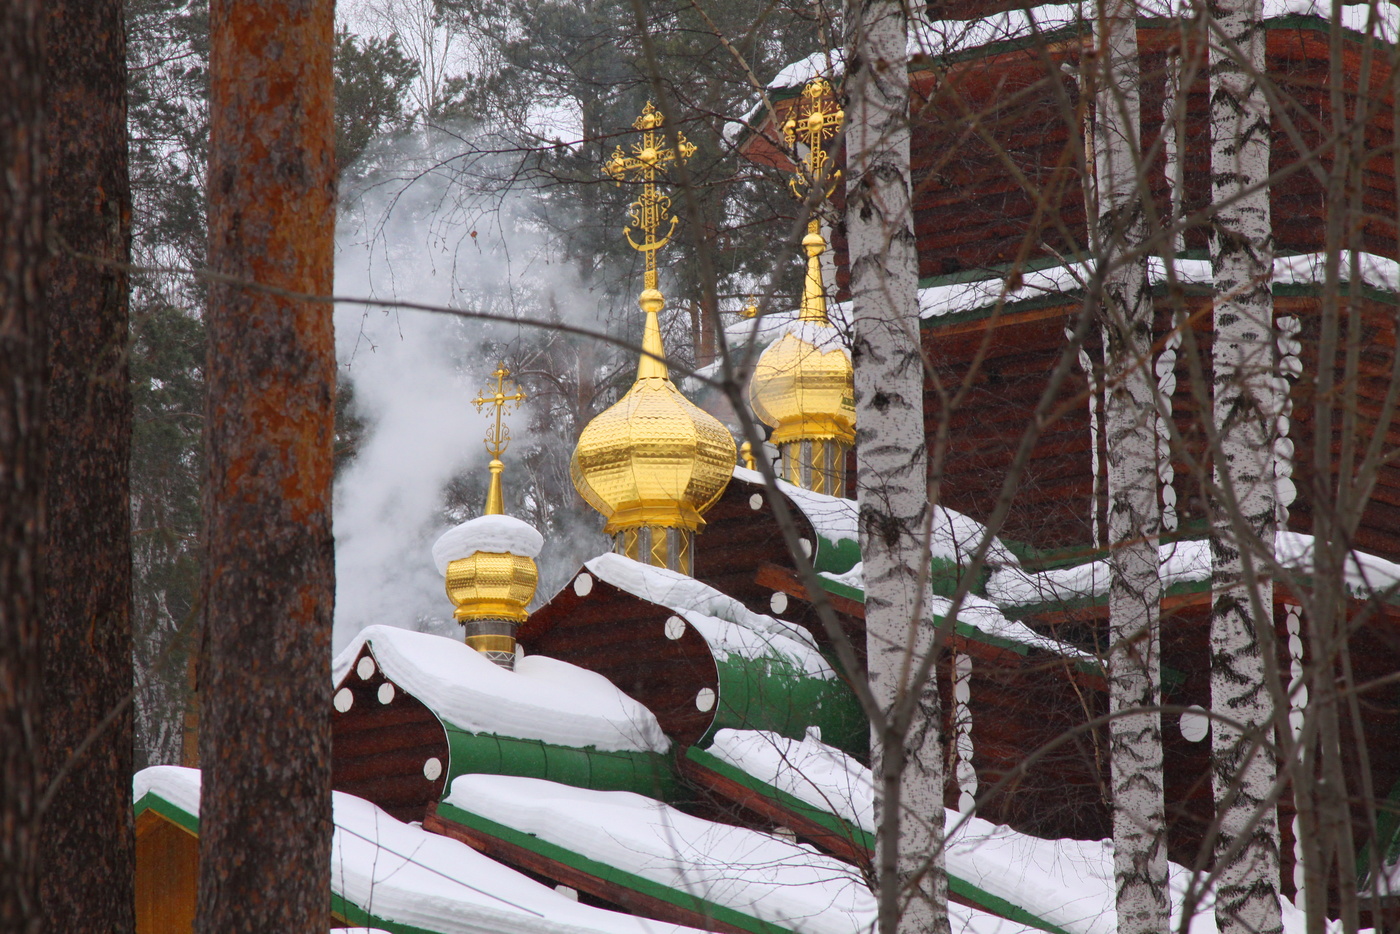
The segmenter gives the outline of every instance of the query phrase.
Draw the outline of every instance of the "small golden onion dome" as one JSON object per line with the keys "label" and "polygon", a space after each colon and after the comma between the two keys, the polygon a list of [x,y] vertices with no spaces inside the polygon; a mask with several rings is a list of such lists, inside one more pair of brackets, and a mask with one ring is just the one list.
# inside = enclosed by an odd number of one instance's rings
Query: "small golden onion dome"
{"label": "small golden onion dome", "polygon": [[719,421],[686,398],[669,379],[657,315],[665,303],[660,292],[650,287],[639,298],[646,317],[642,357],[636,382],[623,398],[592,420],[582,431],[571,462],[572,481],[585,500],[607,518],[607,534],[644,526],[697,529],[703,526],[702,514],[721,496],[732,474],[737,451],[731,435]]}
{"label": "small golden onion dome", "polygon": [[535,559],[543,546],[543,537],[532,526],[516,518],[500,514],[486,514],[458,525],[440,537],[433,547],[433,556],[440,572],[445,576],[446,592],[456,608],[454,615],[457,620],[492,619],[523,621],[527,618],[526,607],[534,595],[539,580]]}
{"label": "small golden onion dome", "polygon": [[819,261],[826,243],[819,233],[809,232],[802,242],[808,256],[808,271],[800,319],[761,354],[749,385],[750,402],[757,416],[774,430],[771,440],[777,445],[800,440],[834,439],[849,445],[854,442],[855,412],[853,394],[853,369],[850,357],[827,318]]}

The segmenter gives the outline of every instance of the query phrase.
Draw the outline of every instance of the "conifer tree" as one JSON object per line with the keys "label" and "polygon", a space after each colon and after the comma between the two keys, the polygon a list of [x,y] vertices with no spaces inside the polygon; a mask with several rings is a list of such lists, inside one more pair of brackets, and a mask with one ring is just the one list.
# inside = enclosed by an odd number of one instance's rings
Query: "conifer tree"
{"label": "conifer tree", "polygon": [[331,822],[329,686],[327,676],[334,590],[331,502],[335,362],[330,306],[264,290],[328,296],[332,288],[335,202],[333,94],[333,9],[329,0],[218,0],[211,6],[210,267],[217,276],[209,296],[205,601],[200,713],[201,811],[199,903],[195,928],[205,934],[325,931],[329,911]]}

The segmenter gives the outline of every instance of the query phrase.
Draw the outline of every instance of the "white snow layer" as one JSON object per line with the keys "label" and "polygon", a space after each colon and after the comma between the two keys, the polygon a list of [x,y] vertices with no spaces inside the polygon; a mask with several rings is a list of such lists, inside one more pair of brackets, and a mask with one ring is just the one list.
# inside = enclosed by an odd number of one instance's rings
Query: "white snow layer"
{"label": "white snow layer", "polygon": [[[1018,568],[1001,568],[994,571],[987,584],[987,595],[1000,607],[1013,607],[1104,596],[1108,592],[1110,571],[1107,560],[1097,560],[1076,566],[1039,572],[1026,572]],[[1160,574],[1163,587],[1182,582],[1209,581],[1211,570],[1211,558],[1208,540],[1194,540],[1159,545]],[[1344,574],[1347,588],[1356,596],[1367,596],[1400,587],[1400,565],[1383,558],[1353,550],[1346,559]],[[1314,572],[1313,556],[1314,540],[1312,536],[1290,531],[1278,531],[1275,541],[1275,558],[1281,567],[1307,576]]]}
{"label": "white snow layer", "polygon": [[463,730],[608,751],[667,751],[671,745],[653,714],[601,675],[559,660],[537,655],[517,657],[514,672],[502,668],[466,645],[446,637],[380,625],[364,628],[332,662],[332,684],[339,685],[349,676],[362,647],[367,643],[378,665],[388,679],[429,707],[441,719]]}
{"label": "white snow layer", "polygon": [[[967,52],[995,43],[1024,39],[1091,21],[1095,12],[1092,4],[1046,4],[1027,9],[1017,9],[974,20],[952,20],[911,23],[907,44],[907,55],[937,57]],[[784,67],[767,85],[771,91],[797,87],[820,75],[836,82],[844,72],[844,57],[839,50],[814,54]],[[1340,20],[1344,28],[1365,34],[1374,9],[1376,22],[1373,34],[1393,43],[1400,32],[1400,12],[1390,3],[1343,5]],[[1262,17],[1269,20],[1295,14],[1312,16],[1328,20],[1331,5],[1323,0],[1263,0]],[[1138,0],[1136,6],[1139,17],[1190,16],[1201,6],[1189,0]]]}
{"label": "white snow layer", "polygon": [[[819,536],[833,542],[858,541],[858,507],[855,501],[806,490],[779,479],[778,489],[792,501],[809,521]],[[940,506],[935,509],[931,532],[930,549],[932,556],[957,564],[965,564],[989,532],[983,524],[956,511]],[[993,538],[987,550],[985,561],[990,566],[1019,565],[1018,559],[1000,540]],[[738,479],[760,486],[764,485],[763,477],[758,471],[736,466],[732,475]]]}
{"label": "white snow layer", "polygon": [[[451,934],[699,934],[690,928],[586,906],[494,861],[462,843],[398,821],[369,802],[342,792],[333,792],[332,891],[381,920]],[[199,813],[199,770],[166,766],[145,769],[134,777],[137,800],[149,790],[196,817]],[[349,928],[356,933],[375,929]]]}
{"label": "white snow layer", "polygon": [[[946,826],[950,832],[945,854],[947,872],[1072,934],[1117,934],[1112,841],[1042,840],[975,817],[966,818],[951,809],[945,811]],[[772,732],[721,730],[708,751],[734,767],[817,808],[828,811],[872,834],[874,830],[871,772],[839,750],[810,737],[797,741]],[[1191,871],[1174,863],[1169,866],[1173,931],[1179,931],[1188,888],[1193,888]],[[1188,934],[1216,934],[1210,894],[1205,895],[1186,930]],[[1285,934],[1304,934],[1303,914],[1284,901]]]}
{"label": "white snow layer", "polygon": [[[983,633],[1015,644],[1049,651],[1062,657],[1090,662],[1097,661],[1092,654],[1081,650],[1072,644],[1039,634],[1024,623],[1006,618],[998,604],[971,593],[964,595],[957,617],[958,622],[966,624]],[[859,562],[843,575],[820,571],[820,577],[860,591],[864,591],[863,562]],[[953,607],[951,598],[934,595],[929,609],[935,618],[946,619],[952,614]],[[1037,575],[1027,575],[1018,568],[1009,568],[1004,573],[1016,575],[1015,580],[1025,578],[1034,579]],[[1002,571],[998,570],[993,572],[992,581],[997,580]]]}
{"label": "white snow layer", "polygon": [[439,573],[445,575],[450,563],[478,552],[514,554],[523,557],[536,558],[543,547],[543,537],[536,529],[524,521],[508,515],[483,515],[457,525],[438,538],[432,549],[432,555]]}
{"label": "white snow layer", "polygon": [[[1057,295],[1084,289],[1093,276],[1093,269],[1089,264],[1076,263],[1023,272],[1017,289],[1007,289],[1005,279],[999,276],[974,281],[927,287],[919,292],[921,317],[936,317],[988,307],[998,301],[1024,301],[1044,295]],[[1400,291],[1400,265],[1394,260],[1372,254],[1344,251],[1339,258],[1340,280],[1349,282],[1354,258],[1362,283],[1386,291]],[[1322,252],[1274,258],[1274,284],[1315,284],[1324,281],[1326,256]],[[1209,260],[1175,259],[1169,277],[1167,266],[1160,257],[1148,257],[1149,280],[1155,284],[1170,280],[1186,284],[1209,284],[1214,280]]]}
{"label": "white snow layer", "polygon": [[838,676],[817,649],[812,635],[803,627],[748,610],[741,602],[690,577],[667,569],[646,565],[621,555],[609,553],[590,559],[585,565],[586,569],[604,582],[646,600],[673,610],[703,636],[721,661],[731,653],[746,659],[780,658],[807,676],[830,680]]}
{"label": "white snow layer", "polygon": [[[468,774],[455,780],[446,802],[610,866],[802,934],[863,934],[874,927],[875,901],[856,868],[812,848],[752,830],[702,820],[645,797],[631,793],[586,791],[537,779]],[[948,905],[955,934],[1029,934],[1030,929],[964,906]]]}

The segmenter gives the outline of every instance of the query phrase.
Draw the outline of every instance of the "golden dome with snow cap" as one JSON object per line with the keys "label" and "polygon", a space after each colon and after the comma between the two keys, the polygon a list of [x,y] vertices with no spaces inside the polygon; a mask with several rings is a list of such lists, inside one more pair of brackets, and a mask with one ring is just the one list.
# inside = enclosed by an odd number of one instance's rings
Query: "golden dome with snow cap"
{"label": "golden dome with snow cap", "polygon": [[[694,532],[704,525],[702,514],[721,496],[731,476],[737,454],[732,436],[719,421],[686,398],[669,378],[658,316],[666,301],[658,288],[656,253],[669,240],[677,221],[668,215],[669,199],[657,192],[656,178],[670,164],[687,159],[695,148],[677,131],[673,150],[660,130],[665,120],[650,102],[634,125],[643,134],[628,156],[619,146],[604,170],[615,179],[642,182],[642,195],[632,206],[629,226],[623,229],[629,243],[646,257],[645,280],[638,303],[646,317],[637,379],[625,396],[590,422],[581,433],[571,464],[571,477],[581,496],[607,519],[606,531],[614,537],[614,551],[645,563],[691,574]],[[668,218],[671,226],[663,237],[657,231]],[[642,234],[641,243],[632,237],[634,229]]]}
{"label": "golden dome with snow cap", "polygon": [[[802,245],[808,261],[800,316],[759,358],[749,385],[749,398],[756,415],[773,430],[770,440],[780,449],[783,478],[802,488],[837,496],[845,496],[845,458],[855,439],[853,368],[850,355],[828,318],[821,260],[827,245],[814,212]],[[818,78],[804,88],[801,102],[784,128],[789,143],[800,146],[799,174],[793,181],[793,191],[805,199],[814,188],[829,196],[835,178],[829,172],[829,157],[822,146],[837,134],[844,115],[835,105],[829,83]]]}
{"label": "golden dome with snow cap", "polygon": [[498,381],[493,394],[482,393],[474,402],[479,409],[490,404],[494,409],[494,428],[487,434],[486,445],[492,456],[489,466],[491,477],[483,514],[449,530],[440,537],[431,549],[435,564],[444,578],[447,595],[455,606],[454,617],[463,628],[465,643],[505,669],[513,669],[517,626],[527,618],[526,607],[536,592],[538,571],[535,560],[542,548],[543,536],[528,523],[505,514],[501,476],[504,468],[500,457],[509,442],[509,432],[501,417],[509,404],[525,400],[523,391],[508,392],[505,377],[509,375],[503,364],[492,374]]}

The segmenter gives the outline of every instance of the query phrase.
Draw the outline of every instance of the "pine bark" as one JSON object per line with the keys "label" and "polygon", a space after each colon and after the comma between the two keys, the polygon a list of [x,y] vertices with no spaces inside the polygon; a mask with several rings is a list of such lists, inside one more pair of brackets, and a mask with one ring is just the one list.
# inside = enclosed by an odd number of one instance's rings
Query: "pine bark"
{"label": "pine bark", "polygon": [[332,287],[334,210],[334,130],[332,116],[333,7],[329,0],[216,0],[211,5],[210,267],[237,282],[215,281],[209,288],[205,604],[201,684],[200,756],[204,774],[201,798],[200,885],[196,929],[204,934],[325,931],[330,912],[330,696],[327,669],[334,588],[331,525],[334,365],[331,305],[282,297],[251,285],[329,296]]}
{"label": "pine bark", "polygon": [[1109,654],[1110,745],[1117,922],[1119,934],[1162,934],[1169,929],[1163,764],[1160,709],[1160,585],[1158,550],[1160,518],[1157,490],[1157,411],[1153,362],[1153,306],[1144,251],[1148,233],[1142,200],[1146,180],[1141,177],[1139,62],[1133,5],[1119,0],[1100,0],[1096,34],[1094,143],[1097,202],[1096,252],[1103,282],[1101,305],[1106,360],[1105,417],[1107,460],[1110,649]]}
{"label": "pine bark", "polygon": [[885,717],[872,731],[872,753],[876,792],[876,860],[881,933],[947,934],[947,881],[943,863],[944,795],[940,700],[933,672],[915,681],[922,660],[935,649],[936,626],[930,614],[929,557],[924,532],[930,514],[917,296],[917,256],[912,217],[906,8],[897,0],[855,0],[847,6],[847,217],[854,319],[855,398],[857,417],[859,531],[865,577],[868,666],[873,694]]}
{"label": "pine bark", "polygon": [[25,934],[37,932],[40,924],[38,858],[40,831],[38,807],[39,785],[40,630],[42,615],[41,549],[43,534],[43,441],[46,370],[41,268],[44,258],[44,160],[42,140],[42,98],[41,7],[38,0],[0,0],[0,929]]}
{"label": "pine bark", "polygon": [[126,117],[126,51],[123,4],[118,0],[52,0],[46,6],[48,205],[52,254],[45,283],[49,372],[46,415],[51,426],[46,445],[47,526],[42,715],[43,770],[49,803],[43,818],[41,898],[46,927],[54,931],[117,934],[134,930],[134,836],[130,780],[133,756],[131,577],[129,470],[132,409],[127,366],[127,308],[130,223]]}
{"label": "pine bark", "polygon": [[1216,921],[1221,934],[1270,934],[1281,931],[1279,844],[1276,807],[1270,793],[1277,767],[1268,745],[1273,712],[1259,632],[1272,627],[1273,587],[1261,558],[1244,554],[1247,548],[1271,556],[1275,529],[1273,442],[1282,399],[1274,369],[1275,341],[1271,287],[1272,243],[1269,197],[1270,109],[1255,76],[1265,73],[1265,44],[1259,0],[1215,0],[1210,11],[1220,31],[1239,51],[1238,56],[1212,37],[1210,55],[1212,149],[1211,180],[1216,213],[1210,242],[1214,275],[1213,416],[1219,442],[1214,455],[1214,479],[1221,494],[1212,505],[1211,693],[1214,712],[1235,722],[1212,721],[1213,787],[1220,830],[1216,843],[1217,883]]}

